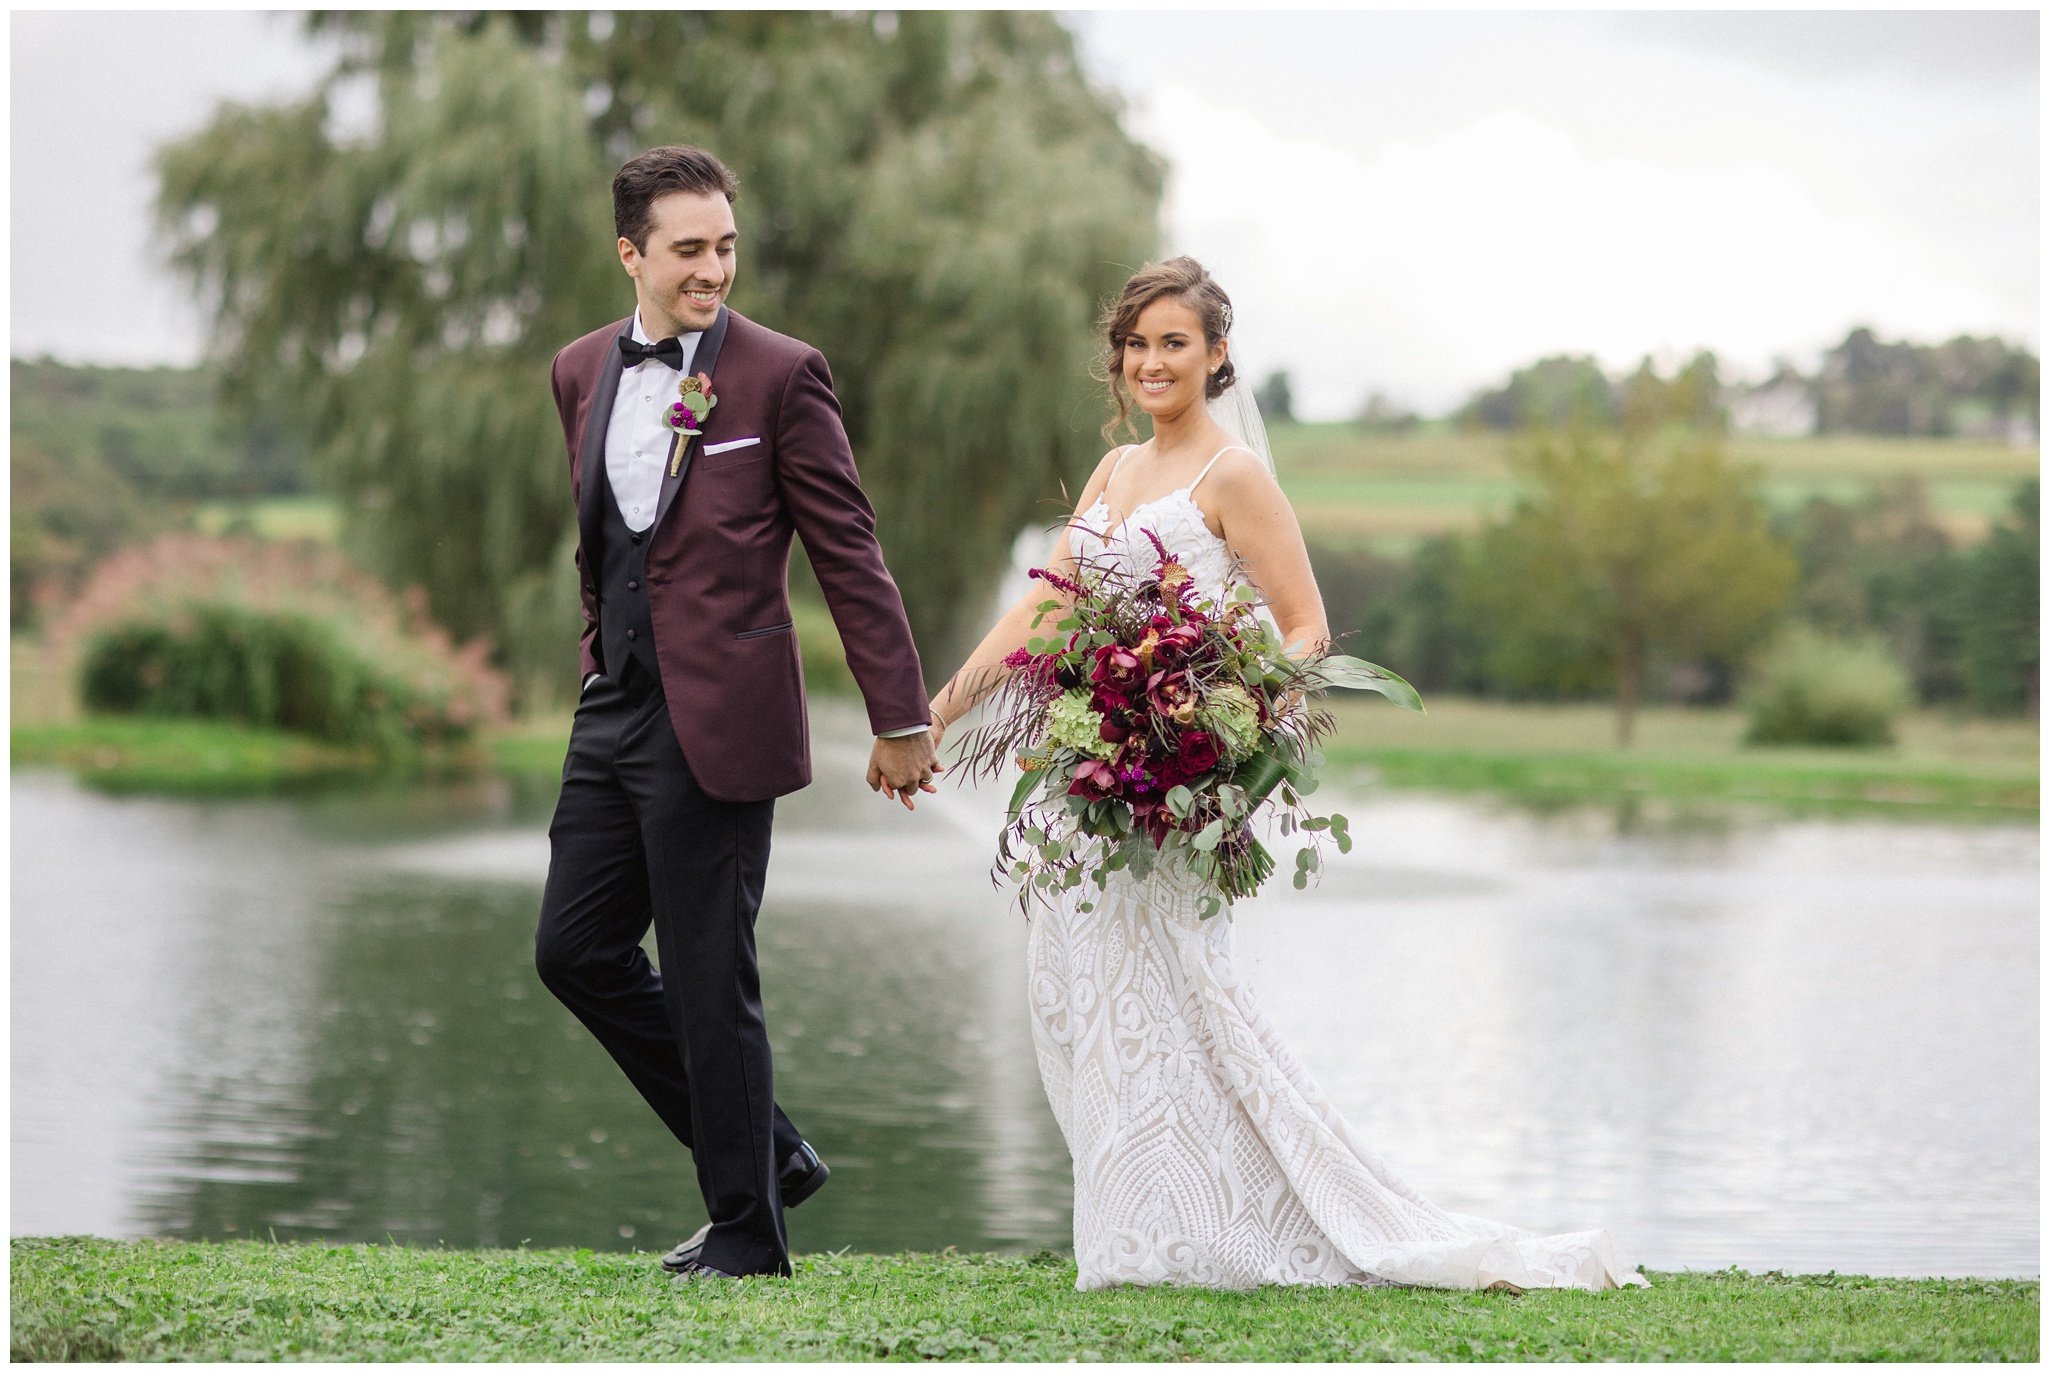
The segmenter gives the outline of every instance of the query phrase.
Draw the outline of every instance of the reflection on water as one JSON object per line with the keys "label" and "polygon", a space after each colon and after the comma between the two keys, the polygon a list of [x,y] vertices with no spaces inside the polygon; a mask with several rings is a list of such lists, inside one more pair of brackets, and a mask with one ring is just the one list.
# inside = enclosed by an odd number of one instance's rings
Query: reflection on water
{"label": "reflection on water", "polygon": [[[1312,893],[1274,897],[1241,914],[1237,945],[1256,992],[1338,1106],[1411,1182],[1447,1206],[1541,1227],[1611,1226],[1650,1266],[2001,1275],[2037,1273],[2037,841],[2034,828],[1768,820],[1721,809],[1703,821],[1587,808],[1542,816],[1479,802],[1387,794],[1347,806],[1362,844]],[[52,774],[13,781],[13,1231],[665,1248],[703,1220],[688,1161],[589,1036],[537,985],[530,961],[553,787],[472,786],[239,804],[100,797]],[[833,1183],[790,1219],[795,1249],[1039,1248],[1068,1242],[1068,1160],[1039,1090],[1022,1004],[1022,925],[985,873],[999,796],[948,791],[908,817],[861,788],[859,725],[826,713],[818,785],[780,804],[761,952],[781,1101],[834,1167]]]}

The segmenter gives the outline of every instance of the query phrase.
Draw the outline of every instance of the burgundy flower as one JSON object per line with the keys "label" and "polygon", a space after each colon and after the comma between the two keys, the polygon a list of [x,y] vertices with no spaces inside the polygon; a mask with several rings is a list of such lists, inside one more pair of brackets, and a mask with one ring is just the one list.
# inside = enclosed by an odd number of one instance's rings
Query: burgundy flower
{"label": "burgundy flower", "polygon": [[1153,649],[1153,661],[1157,667],[1170,668],[1185,660],[1190,653],[1201,641],[1202,635],[1199,629],[1189,624],[1170,628],[1158,636]]}
{"label": "burgundy flower", "polygon": [[1162,801],[1133,803],[1132,814],[1135,825],[1143,829],[1150,837],[1156,848],[1163,844],[1167,836],[1175,827],[1172,814]]}
{"label": "burgundy flower", "polygon": [[1068,794],[1095,800],[1117,795],[1120,789],[1120,780],[1116,772],[1106,763],[1093,759],[1085,759],[1077,766]]}
{"label": "burgundy flower", "polygon": [[1045,568],[1033,568],[1028,571],[1028,578],[1044,580],[1055,587],[1079,598],[1086,596],[1084,590],[1077,584]]}
{"label": "burgundy flower", "polygon": [[1092,695],[1092,707],[1107,718],[1115,715],[1128,717],[1133,709],[1133,702],[1128,695],[1105,686],[1097,686]]}
{"label": "burgundy flower", "polygon": [[1156,713],[1186,724],[1193,720],[1197,704],[1195,692],[1185,672],[1161,670],[1154,673],[1147,681],[1147,700]]}
{"label": "burgundy flower", "polygon": [[1214,737],[1205,731],[1191,731],[1181,736],[1175,761],[1177,768],[1185,774],[1183,781],[1196,777],[1216,767],[1220,756]]}
{"label": "burgundy flower", "polygon": [[1111,644],[1098,648],[1090,679],[1098,685],[1122,693],[1134,691],[1142,685],[1145,679],[1144,668],[1137,655],[1123,645]]}

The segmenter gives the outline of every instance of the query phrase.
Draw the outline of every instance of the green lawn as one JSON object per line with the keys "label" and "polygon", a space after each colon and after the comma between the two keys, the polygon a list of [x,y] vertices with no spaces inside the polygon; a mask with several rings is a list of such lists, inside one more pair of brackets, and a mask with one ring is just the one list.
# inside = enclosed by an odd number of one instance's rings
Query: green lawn
{"label": "green lawn", "polygon": [[244,529],[264,539],[283,540],[305,538],[334,543],[340,528],[340,506],[331,496],[303,495],[201,503],[195,511],[195,520],[201,532],[212,535]]}
{"label": "green lawn", "polygon": [[[1311,538],[1398,553],[1430,534],[1474,526],[1509,507],[1517,488],[1505,461],[1509,438],[1495,433],[1466,433],[1440,421],[1403,434],[1370,434],[1344,423],[1277,425],[1271,435],[1282,483]],[[1764,468],[1767,499],[1775,508],[1790,509],[1815,494],[1854,501],[1878,481],[1909,474],[1926,482],[1937,518],[1959,539],[1974,540],[2006,509],[2015,485],[2037,471],[2040,452],[1987,441],[1855,436],[1779,439],[1736,436],[1725,443],[1732,458]],[[299,496],[204,504],[197,513],[202,530],[217,533],[242,521],[264,537],[334,539],[340,511],[329,497]]]}
{"label": "green lawn", "polygon": [[[1272,438],[1280,479],[1311,539],[1399,553],[1423,536],[1477,525],[1509,508],[1517,489],[1505,459],[1511,441],[1503,434],[1461,432],[1445,423],[1424,426],[1405,434],[1370,434],[1343,423],[1276,426]],[[1937,520],[1961,540],[1974,540],[2006,509],[2016,484],[2037,472],[2040,452],[1984,441],[1842,437],[1771,439],[1737,436],[1726,441],[1732,459],[1762,468],[1767,502],[1776,509],[1793,509],[1815,494],[1846,502],[1860,498],[1876,482],[1908,474],[1924,480]]]}
{"label": "green lawn", "polygon": [[1654,707],[1640,710],[1632,748],[1615,747],[1613,707],[1600,703],[1548,705],[1430,697],[1425,715],[1394,709],[1376,699],[1343,698],[1332,703],[1340,728],[1324,750],[1334,767],[1385,785],[1504,794],[1535,802],[1603,801],[1642,796],[1685,801],[1762,803],[1782,811],[1888,813],[1947,819],[2037,819],[2039,729],[2033,721],[1975,719],[1922,710],[1901,717],[1896,745],[1881,749],[1761,748],[1742,744],[1746,716],[1734,708]]}
{"label": "green lawn", "polygon": [[12,1355],[19,1360],[1049,1361],[2036,1360],[2040,1290],[2037,1281],[1879,1279],[1836,1275],[1654,1274],[1650,1290],[1508,1294],[1395,1289],[1262,1289],[1253,1293],[1161,1288],[1075,1293],[1073,1262],[1050,1252],[1031,1258],[969,1253],[799,1256],[795,1280],[681,1286],[659,1274],[650,1256],[567,1251],[455,1251],[378,1247],[18,1238],[11,1243]]}
{"label": "green lawn", "polygon": [[[1952,719],[1932,711],[1904,716],[1897,745],[1878,750],[1750,748],[1740,743],[1744,719],[1738,710],[1653,707],[1640,712],[1637,742],[1627,751],[1613,746],[1613,711],[1601,704],[1530,705],[1434,696],[1422,717],[1373,700],[1344,697],[1331,703],[1340,728],[1325,747],[1333,782],[1497,794],[1537,803],[1604,802],[1638,796],[1705,804],[1758,803],[1782,812],[1888,813],[1938,819],[2034,821],[2038,813],[2038,730],[2029,720]],[[14,726],[12,761],[66,767],[102,789],[228,796],[348,782],[391,784],[425,773],[487,768],[516,777],[553,778],[561,771],[571,717],[564,712],[519,721],[463,755],[394,762],[287,734],[207,721],[96,717]]]}
{"label": "green lawn", "polygon": [[12,765],[38,764],[65,768],[101,790],[197,796],[247,795],[377,776],[387,767],[372,751],[330,745],[301,735],[206,720],[172,720],[135,717],[92,717],[60,723],[15,726],[10,733]]}

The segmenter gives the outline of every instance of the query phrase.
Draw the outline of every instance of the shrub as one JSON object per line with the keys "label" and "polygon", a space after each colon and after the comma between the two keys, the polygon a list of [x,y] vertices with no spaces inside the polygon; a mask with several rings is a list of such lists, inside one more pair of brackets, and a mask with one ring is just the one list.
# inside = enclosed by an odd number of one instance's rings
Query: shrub
{"label": "shrub", "polygon": [[398,597],[349,565],[333,549],[310,542],[285,544],[173,534],[103,561],[53,634],[52,648],[76,674],[83,703],[101,712],[228,719],[384,749],[461,741],[505,716],[506,683],[486,662],[488,646],[480,641],[459,649],[426,617],[423,596]]}
{"label": "shrub", "polygon": [[1893,721],[1912,700],[1906,673],[1877,639],[1828,636],[1805,626],[1797,626],[1780,638],[1762,655],[1744,699],[1750,715],[1746,744],[1882,745],[1893,742]]}

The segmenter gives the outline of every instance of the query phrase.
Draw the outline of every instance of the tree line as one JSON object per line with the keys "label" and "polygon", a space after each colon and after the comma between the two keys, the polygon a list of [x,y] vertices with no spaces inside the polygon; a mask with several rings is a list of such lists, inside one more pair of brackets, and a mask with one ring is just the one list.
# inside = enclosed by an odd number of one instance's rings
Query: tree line
{"label": "tree line", "polygon": [[1664,376],[1649,355],[1631,373],[1611,376],[1589,355],[1552,355],[1515,370],[1504,383],[1477,391],[1452,417],[1468,426],[1510,433],[1533,425],[1584,424],[1630,428],[1674,420],[1703,428],[1747,427],[1745,407],[1759,398],[1794,402],[1786,415],[1760,416],[1758,424],[1792,434],[1853,434],[1943,437],[1970,435],[2007,438],[2024,432],[2032,442],[2040,424],[2040,361],[2033,351],[1994,337],[1958,336],[1937,345],[1882,341],[1870,327],[1860,326],[1823,354],[1811,373],[1782,358],[1765,381],[1749,384],[1727,382],[1715,353],[1702,349]]}
{"label": "tree line", "polygon": [[2038,482],[2024,481],[1984,541],[1961,547],[1935,519],[1924,487],[1916,477],[1897,478],[1849,501],[1816,495],[1794,510],[1768,514],[1754,478],[1726,463],[1715,445],[1691,438],[1660,448],[1585,429],[1535,434],[1520,441],[1515,465],[1529,487],[1507,518],[1483,530],[1430,537],[1405,556],[1312,544],[1312,562],[1334,629],[1373,659],[1395,665],[1421,690],[1525,700],[1614,699],[1620,742],[1628,743],[1638,703],[1727,704],[1737,699],[1754,660],[1779,630],[1803,625],[1838,642],[1872,644],[1898,667],[1915,703],[1999,714],[2034,712],[2039,698]]}

